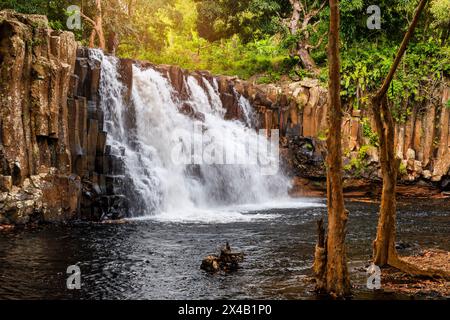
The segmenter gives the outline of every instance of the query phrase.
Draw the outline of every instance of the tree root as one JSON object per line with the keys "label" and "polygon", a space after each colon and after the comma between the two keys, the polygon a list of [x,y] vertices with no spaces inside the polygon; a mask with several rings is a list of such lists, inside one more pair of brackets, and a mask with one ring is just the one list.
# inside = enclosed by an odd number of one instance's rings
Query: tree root
{"label": "tree root", "polygon": [[423,269],[411,263],[407,262],[403,260],[395,253],[390,255],[387,264],[403,272],[412,276],[420,276],[432,278],[442,278],[446,280],[450,280],[450,275],[447,271],[443,270],[436,269],[430,268]]}

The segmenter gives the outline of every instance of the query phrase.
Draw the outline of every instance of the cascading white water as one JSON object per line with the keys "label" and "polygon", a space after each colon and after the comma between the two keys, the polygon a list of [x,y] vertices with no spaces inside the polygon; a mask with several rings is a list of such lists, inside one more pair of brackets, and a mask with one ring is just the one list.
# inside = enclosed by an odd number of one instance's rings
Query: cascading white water
{"label": "cascading white water", "polygon": [[[185,80],[190,98],[186,101],[178,101],[169,80],[156,70],[150,69],[143,70],[133,65],[133,82],[131,104],[124,103],[124,86],[119,80],[116,58],[104,56],[103,60],[100,89],[101,105],[105,113],[105,122],[108,133],[108,143],[116,154],[124,154],[126,173],[132,182],[129,189],[135,196],[136,201],[132,205],[132,216],[146,216],[151,215],[188,218],[189,214],[204,216],[214,208],[247,204],[255,204],[286,198],[289,185],[288,179],[279,172],[273,172],[269,175],[262,174],[264,163],[278,163],[278,155],[268,154],[260,150],[275,149],[274,143],[258,134],[255,130],[248,127],[252,118],[250,103],[243,97],[238,96],[246,122],[224,120],[225,111],[219,95],[217,82],[202,78],[200,83],[193,76],[187,76]],[[204,114],[203,122],[179,112],[184,103],[190,105],[195,112]],[[210,149],[209,162],[202,158],[202,153],[195,153],[198,147],[205,153]]]}

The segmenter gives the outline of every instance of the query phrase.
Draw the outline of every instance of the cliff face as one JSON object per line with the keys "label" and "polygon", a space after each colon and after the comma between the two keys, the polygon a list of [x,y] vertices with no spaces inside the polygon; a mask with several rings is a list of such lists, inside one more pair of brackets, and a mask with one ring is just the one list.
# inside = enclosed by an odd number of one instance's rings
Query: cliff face
{"label": "cliff face", "polygon": [[103,116],[97,107],[97,92],[100,75],[100,63],[89,65],[85,57],[86,52],[78,47],[73,34],[68,32],[56,32],[49,29],[47,20],[45,16],[22,15],[3,10],[0,14],[0,147],[0,223],[27,223],[35,221],[64,221],[77,217],[91,219],[98,219],[106,213],[111,213],[109,206],[113,201],[111,192],[107,193],[105,173],[103,163],[111,160],[105,153],[106,135],[102,127]]}
{"label": "cliff face", "polygon": [[64,219],[76,213],[81,186],[79,179],[71,175],[71,161],[70,157],[67,109],[67,99],[70,77],[73,71],[77,46],[73,34],[64,32],[59,33],[48,30],[46,18],[41,16],[28,16],[2,12],[0,16],[0,77],[1,81],[0,92],[0,189],[1,193],[0,212],[0,222],[27,222],[35,215],[41,215],[47,220],[55,220]]}
{"label": "cliff face", "polygon": [[[281,143],[287,156],[288,165],[296,177],[316,178],[325,177],[320,158],[325,156],[324,145],[327,129],[326,115],[328,106],[326,90],[315,80],[307,80],[282,86],[266,85],[259,86],[229,78],[225,81],[231,82],[235,89],[250,100],[258,112],[260,127],[267,129],[280,129]],[[401,183],[423,187],[422,192],[450,191],[450,108],[446,105],[449,98],[449,83],[447,79],[424,105],[411,106],[411,113],[405,122],[396,124],[395,142],[398,156],[402,159],[401,172]],[[355,179],[371,181],[378,181],[380,177],[378,152],[372,140],[376,134],[374,119],[370,110],[353,110],[344,114],[343,125],[343,146],[345,157],[346,178],[352,185]],[[308,144],[311,156],[305,158],[304,144]],[[311,138],[306,142],[304,138]],[[357,189],[362,185],[357,184]]]}
{"label": "cliff face", "polygon": [[[132,196],[127,191],[122,156],[110,154],[111,148],[106,145],[107,138],[98,90],[101,73],[101,56],[78,46],[72,33],[51,31],[45,17],[19,14],[3,10],[0,18],[0,224],[65,221],[75,218],[94,220],[123,217],[127,214],[128,202]],[[238,93],[248,98],[256,112],[252,122],[255,129],[265,129],[269,136],[271,129],[279,129],[285,169],[294,177],[296,194],[313,189],[312,194],[321,194],[324,189],[325,169],[322,161],[326,155],[324,139],[327,131],[327,92],[315,79],[282,85],[257,85],[234,78],[221,76],[215,77],[208,73],[198,71],[189,74],[195,77],[216,81],[227,119],[244,119],[245,115],[239,103]],[[402,183],[409,186],[398,188],[411,195],[447,192],[450,188],[450,108],[446,107],[449,96],[449,83],[444,83],[425,106],[415,106],[405,123],[397,124],[396,133],[397,154],[403,159],[401,174]],[[373,182],[379,182],[378,153],[372,143],[374,128],[373,116],[364,109],[345,114],[343,126],[347,190],[361,192],[365,187],[373,192]],[[188,91],[184,79],[188,72],[175,66],[152,66],[170,80],[182,101]],[[149,63],[122,59],[120,63],[121,80],[128,90],[126,99],[131,95],[133,64],[149,65]],[[200,120],[205,118],[187,103],[179,111]]]}

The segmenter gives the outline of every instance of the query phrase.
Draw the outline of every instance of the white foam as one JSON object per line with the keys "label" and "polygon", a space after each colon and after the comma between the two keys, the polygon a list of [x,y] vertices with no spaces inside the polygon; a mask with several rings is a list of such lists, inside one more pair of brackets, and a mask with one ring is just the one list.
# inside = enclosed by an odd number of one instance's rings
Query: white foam
{"label": "white foam", "polygon": [[[247,204],[224,207],[220,207],[204,209],[200,208],[191,208],[184,210],[175,210],[163,212],[152,216],[146,216],[128,219],[134,221],[146,221],[150,220],[162,222],[179,223],[223,224],[227,223],[244,222],[251,222],[261,220],[273,220],[281,217],[281,213],[273,213],[278,209],[292,209],[315,208],[322,208],[327,206],[319,200],[309,199],[285,199],[280,201],[275,201],[263,203]],[[263,212],[271,210],[270,214]]]}
{"label": "white foam", "polygon": [[288,198],[274,201],[270,201],[261,203],[239,205],[230,207],[231,210],[236,210],[243,213],[250,212],[279,209],[290,209],[313,208],[321,208],[327,206],[319,199],[292,199]]}

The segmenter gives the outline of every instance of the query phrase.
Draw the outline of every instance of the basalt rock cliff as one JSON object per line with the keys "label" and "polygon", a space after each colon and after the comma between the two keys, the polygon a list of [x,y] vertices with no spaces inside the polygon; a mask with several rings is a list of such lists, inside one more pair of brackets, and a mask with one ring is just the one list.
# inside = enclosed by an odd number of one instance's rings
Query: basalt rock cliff
{"label": "basalt rock cliff", "polygon": [[[282,85],[257,85],[231,78],[222,80],[249,99],[259,115],[258,126],[267,129],[280,129],[282,151],[285,155],[288,169],[295,178],[293,194],[322,194],[326,190],[323,160],[326,155],[325,142],[327,131],[327,91],[315,80],[308,80]],[[403,160],[400,169],[399,193],[408,196],[448,196],[450,189],[450,135],[449,80],[445,79],[424,104],[411,106],[411,113],[406,121],[396,124],[395,143],[398,157]],[[343,120],[343,142],[345,177],[344,186],[348,195],[363,196],[374,196],[380,194],[381,180],[378,151],[372,140],[376,132],[374,118],[369,107],[359,111],[348,107]]]}
{"label": "basalt rock cliff", "polygon": [[[32,222],[54,222],[75,219],[100,220],[127,216],[129,197],[122,156],[113,155],[107,143],[103,112],[100,107],[99,86],[101,75],[101,61],[90,56],[95,53],[78,45],[72,33],[50,30],[46,17],[20,14],[4,10],[0,14],[0,224],[26,224]],[[165,65],[155,66],[145,62],[120,59],[121,80],[128,90],[126,94],[130,99],[133,76],[133,64],[154,68],[169,79],[180,99],[187,95],[186,75],[217,81],[219,94],[226,112],[225,119],[244,120],[245,115],[238,100],[240,95],[247,98],[255,111],[251,123],[254,128],[266,130],[268,136],[272,129],[279,129],[284,168],[294,179],[293,194],[321,195],[324,191],[325,171],[323,159],[326,155],[324,138],[327,133],[327,90],[316,80],[307,80],[283,85],[259,85],[231,77],[215,76],[203,71],[189,72],[178,67]],[[449,82],[443,82],[440,88],[425,105],[411,108],[413,112],[404,123],[397,124],[396,133],[397,154],[403,159],[399,192],[411,195],[446,195],[450,188],[450,108],[446,107],[449,96]],[[380,178],[377,149],[371,145],[370,132],[374,132],[373,116],[366,110],[353,110],[345,114],[343,126],[346,173],[346,190],[356,195],[377,195],[380,185]],[[179,111],[200,121],[204,116],[186,103]]]}
{"label": "basalt rock cliff", "polygon": [[98,107],[98,89],[100,77],[100,66],[87,57],[88,51],[78,46],[72,33],[49,30],[47,17],[34,15],[23,15],[4,10],[0,15],[0,224],[26,224],[34,221],[41,222],[66,221],[75,218],[98,220],[106,216],[121,216],[126,211],[126,200],[115,187],[120,176],[120,161],[109,155],[106,143],[106,134],[103,130],[103,116]]}

